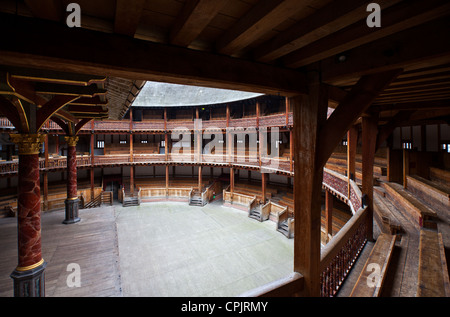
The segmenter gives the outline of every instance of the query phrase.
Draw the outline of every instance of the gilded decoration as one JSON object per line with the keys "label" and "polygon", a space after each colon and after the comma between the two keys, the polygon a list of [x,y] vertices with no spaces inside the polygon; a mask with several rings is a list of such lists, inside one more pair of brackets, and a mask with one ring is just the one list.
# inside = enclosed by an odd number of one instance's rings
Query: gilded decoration
{"label": "gilded decoration", "polygon": [[45,135],[39,134],[10,134],[11,141],[19,146],[19,155],[28,155],[39,154],[41,146],[45,139]]}

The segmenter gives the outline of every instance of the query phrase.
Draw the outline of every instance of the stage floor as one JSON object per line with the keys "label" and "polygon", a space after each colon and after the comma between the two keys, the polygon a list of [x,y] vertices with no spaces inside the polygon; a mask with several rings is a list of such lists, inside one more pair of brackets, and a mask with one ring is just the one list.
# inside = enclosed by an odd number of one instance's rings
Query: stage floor
{"label": "stage floor", "polygon": [[[287,239],[275,230],[275,223],[268,221],[261,223],[248,217],[246,212],[223,206],[221,201],[201,207],[188,206],[185,202],[142,203],[141,206],[124,208],[120,205],[84,210],[80,210],[81,222],[71,225],[63,225],[64,211],[58,211],[42,214],[42,247],[44,260],[48,263],[46,270],[46,296],[181,296],[185,297],[204,296],[236,296],[246,291],[286,276],[293,271],[293,239]],[[5,218],[0,220],[0,296],[13,296],[13,283],[9,276],[17,264],[16,218]],[[78,263],[80,270],[80,287],[69,287],[73,272],[67,268],[70,263]]]}

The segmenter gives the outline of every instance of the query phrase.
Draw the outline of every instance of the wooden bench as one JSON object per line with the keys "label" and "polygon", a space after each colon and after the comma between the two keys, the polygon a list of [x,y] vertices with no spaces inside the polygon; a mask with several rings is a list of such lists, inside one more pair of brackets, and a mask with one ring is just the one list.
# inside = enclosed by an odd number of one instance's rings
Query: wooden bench
{"label": "wooden bench", "polygon": [[426,179],[416,175],[407,175],[407,189],[413,193],[422,200],[426,202],[433,208],[434,208],[444,215],[448,216],[450,209],[450,187],[443,184]]}
{"label": "wooden bench", "polygon": [[[390,260],[392,256],[395,244],[396,237],[392,235],[382,233],[379,236],[373,248],[355,285],[349,297],[376,297],[380,296],[382,288],[386,275]],[[375,269],[379,267],[379,271]]]}
{"label": "wooden bench", "polygon": [[450,171],[436,168],[432,167],[429,168],[430,179],[432,180],[440,183],[446,185],[450,184]]}
{"label": "wooden bench", "polygon": [[448,271],[442,234],[432,230],[423,229],[420,231],[419,254],[418,279],[418,283],[416,297],[450,297],[450,285]]}
{"label": "wooden bench", "polygon": [[395,213],[391,210],[390,205],[391,205],[384,196],[379,195],[379,194],[374,192],[374,199],[373,203],[374,213],[374,218],[379,226],[382,232],[394,235],[401,233],[403,230],[400,223],[395,215]]}
{"label": "wooden bench", "polygon": [[436,228],[436,224],[434,220],[437,218],[436,212],[431,209],[416,198],[413,195],[403,188],[403,186],[396,183],[384,182],[380,184],[386,190],[386,196],[390,198],[394,205],[403,212],[406,217],[415,225],[419,227],[424,227],[434,229]]}

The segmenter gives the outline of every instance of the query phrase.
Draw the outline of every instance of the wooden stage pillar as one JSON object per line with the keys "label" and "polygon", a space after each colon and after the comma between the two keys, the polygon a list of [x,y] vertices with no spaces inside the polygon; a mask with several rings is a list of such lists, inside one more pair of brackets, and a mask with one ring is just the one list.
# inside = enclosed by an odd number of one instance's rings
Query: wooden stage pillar
{"label": "wooden stage pillar", "polygon": [[[43,177],[43,210],[46,211],[48,210],[48,172],[44,170]],[[45,134],[44,147],[44,155],[45,159],[44,164],[45,168],[48,168],[49,164],[49,154],[48,150],[49,140],[48,134]]]}
{"label": "wooden stage pillar", "polygon": [[94,154],[95,144],[94,125],[94,122],[92,119],[91,129],[92,129],[90,137],[90,157],[91,161],[90,176],[90,183],[91,197],[91,201],[95,199],[95,194],[94,187],[95,189],[94,180],[94,168],[95,158]]}
{"label": "wooden stage pillar", "polygon": [[40,192],[39,169],[39,152],[42,142],[44,142],[44,136],[40,134],[11,134],[10,136],[13,142],[19,146],[18,187],[18,198],[17,202],[18,206],[17,217],[18,251],[18,265],[12,273],[11,276],[14,282],[14,296],[19,297],[41,297],[45,296],[45,272],[46,263],[42,257],[41,244],[41,215]]}
{"label": "wooden stage pillar", "polygon": [[80,221],[80,218],[78,216],[78,211],[79,201],[77,193],[77,169],[76,146],[79,138],[76,136],[66,136],[65,139],[68,145],[67,158],[67,198],[65,201],[65,220],[62,222],[65,224],[72,224]]}
{"label": "wooden stage pillar", "polygon": [[[133,112],[131,108],[129,114],[130,113],[129,118],[130,116],[129,127],[130,132],[129,135],[130,157],[130,162],[133,163],[134,154],[134,150],[133,141],[134,141],[132,132],[133,128]],[[132,163],[130,166],[130,193],[133,194],[134,192],[134,166]]]}

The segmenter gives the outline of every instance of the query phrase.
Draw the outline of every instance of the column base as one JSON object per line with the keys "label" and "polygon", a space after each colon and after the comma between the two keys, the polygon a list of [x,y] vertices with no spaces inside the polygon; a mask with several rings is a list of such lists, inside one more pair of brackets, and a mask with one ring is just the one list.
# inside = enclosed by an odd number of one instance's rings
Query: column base
{"label": "column base", "polygon": [[75,199],[66,199],[65,202],[65,219],[62,224],[71,224],[76,223],[80,221],[80,218],[78,217],[79,199],[77,198]]}
{"label": "column base", "polygon": [[48,263],[44,262],[37,267],[30,270],[24,271],[18,271],[17,269],[12,272],[10,276],[14,281],[14,297],[45,297],[45,269],[47,264]]}

